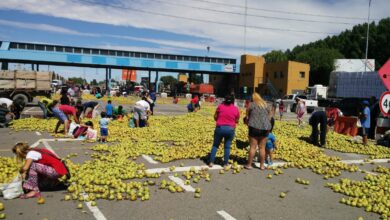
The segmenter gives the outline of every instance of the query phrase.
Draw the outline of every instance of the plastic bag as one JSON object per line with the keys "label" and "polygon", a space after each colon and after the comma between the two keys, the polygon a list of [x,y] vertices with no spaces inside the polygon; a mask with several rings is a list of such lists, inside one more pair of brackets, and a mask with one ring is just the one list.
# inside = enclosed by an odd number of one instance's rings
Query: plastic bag
{"label": "plastic bag", "polygon": [[18,198],[19,196],[24,194],[22,187],[22,180],[18,174],[17,178],[16,176],[11,183],[5,184],[1,186],[1,191],[3,195],[4,199],[11,199]]}

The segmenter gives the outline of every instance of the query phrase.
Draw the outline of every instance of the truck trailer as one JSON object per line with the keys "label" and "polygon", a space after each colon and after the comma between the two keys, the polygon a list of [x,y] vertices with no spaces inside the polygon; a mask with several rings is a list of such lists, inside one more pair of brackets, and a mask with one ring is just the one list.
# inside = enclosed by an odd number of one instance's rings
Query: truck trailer
{"label": "truck trailer", "polygon": [[22,100],[25,104],[32,101],[35,96],[49,96],[52,92],[52,85],[51,87],[53,72],[24,71],[26,70],[2,70],[0,73],[0,97],[5,97],[14,100]]}

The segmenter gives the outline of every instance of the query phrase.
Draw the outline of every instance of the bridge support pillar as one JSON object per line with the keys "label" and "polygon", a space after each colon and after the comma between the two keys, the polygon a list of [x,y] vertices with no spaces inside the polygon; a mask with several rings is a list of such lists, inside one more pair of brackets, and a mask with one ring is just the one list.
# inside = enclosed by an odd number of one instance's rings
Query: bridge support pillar
{"label": "bridge support pillar", "polygon": [[112,77],[111,72],[112,74],[112,70],[110,67],[108,71],[109,77],[109,81],[108,86],[109,94],[112,87],[112,82],[111,81]]}
{"label": "bridge support pillar", "polygon": [[36,64],[37,69],[36,67],[37,71],[39,71],[39,64]]}
{"label": "bridge support pillar", "polygon": [[33,64],[31,64],[31,68],[33,72],[35,69],[35,65]]}
{"label": "bridge support pillar", "polygon": [[1,70],[8,70],[8,62],[2,62],[1,65]]}
{"label": "bridge support pillar", "polygon": [[108,95],[109,94],[108,85],[108,68],[106,68],[106,75],[105,80],[106,94]]}
{"label": "bridge support pillar", "polygon": [[157,94],[158,90],[158,83],[159,73],[160,72],[156,71],[156,75],[155,82],[154,90]]}
{"label": "bridge support pillar", "polygon": [[148,90],[152,89],[151,88],[151,70],[149,70],[148,75]]}

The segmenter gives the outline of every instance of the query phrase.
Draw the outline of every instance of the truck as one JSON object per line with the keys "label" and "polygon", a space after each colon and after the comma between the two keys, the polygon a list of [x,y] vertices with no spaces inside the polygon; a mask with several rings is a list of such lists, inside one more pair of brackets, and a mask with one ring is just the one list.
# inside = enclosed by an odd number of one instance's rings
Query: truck
{"label": "truck", "polygon": [[25,104],[32,101],[35,96],[50,96],[52,92],[52,80],[53,72],[40,72],[36,71],[14,70],[0,70],[0,97],[5,97],[14,100],[21,100]]}
{"label": "truck", "polygon": [[295,112],[296,108],[296,98],[298,98],[304,101],[308,113],[312,113],[318,105],[318,101],[309,99],[308,98],[306,95],[292,94],[293,95],[288,95],[281,99],[276,100],[277,103],[280,103],[280,101],[283,101],[283,103],[286,109],[290,109],[291,112]]}

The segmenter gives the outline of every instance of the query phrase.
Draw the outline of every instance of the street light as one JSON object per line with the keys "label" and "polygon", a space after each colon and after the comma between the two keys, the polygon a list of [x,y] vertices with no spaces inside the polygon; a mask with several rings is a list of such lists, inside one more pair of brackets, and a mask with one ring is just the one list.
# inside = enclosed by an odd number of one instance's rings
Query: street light
{"label": "street light", "polygon": [[366,43],[365,58],[365,74],[367,71],[367,65],[368,59],[367,61],[368,55],[368,51],[369,35],[370,19],[370,12],[371,4],[371,0],[369,0],[368,14],[367,25],[367,30]]}

